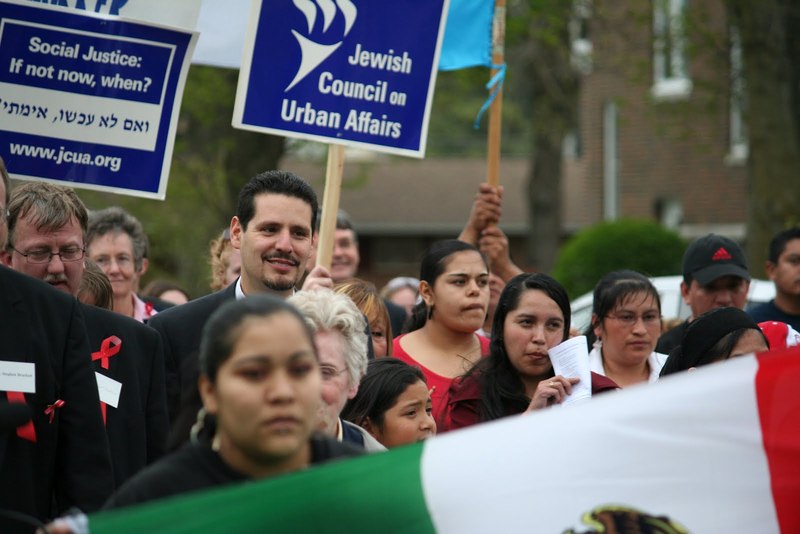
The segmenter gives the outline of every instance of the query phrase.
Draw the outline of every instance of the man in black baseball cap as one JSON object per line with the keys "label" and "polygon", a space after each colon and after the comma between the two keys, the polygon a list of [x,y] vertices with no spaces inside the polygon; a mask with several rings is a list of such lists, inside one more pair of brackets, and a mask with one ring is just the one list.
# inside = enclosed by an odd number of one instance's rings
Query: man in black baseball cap
{"label": "man in black baseball cap", "polygon": [[684,300],[691,309],[692,315],[684,322],[661,336],[656,347],[656,352],[668,353],[679,344],[688,325],[693,319],[712,309],[729,306],[744,309],[751,279],[743,252],[740,246],[729,238],[714,234],[709,234],[693,242],[686,250],[683,260],[683,281],[681,285],[681,293]]}

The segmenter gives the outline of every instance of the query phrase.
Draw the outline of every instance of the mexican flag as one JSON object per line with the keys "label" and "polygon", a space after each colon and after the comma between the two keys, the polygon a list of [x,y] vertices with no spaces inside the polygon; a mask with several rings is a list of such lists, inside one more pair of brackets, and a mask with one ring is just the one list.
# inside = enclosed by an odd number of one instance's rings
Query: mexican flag
{"label": "mexican flag", "polygon": [[599,532],[800,533],[800,348],[785,351],[735,359],[646,385],[608,394],[574,406],[553,408],[537,414],[517,416],[440,436],[421,444],[332,464],[276,479],[183,496],[138,507],[89,516],[91,533],[150,532],[360,532],[458,533],[519,532],[534,533]]}

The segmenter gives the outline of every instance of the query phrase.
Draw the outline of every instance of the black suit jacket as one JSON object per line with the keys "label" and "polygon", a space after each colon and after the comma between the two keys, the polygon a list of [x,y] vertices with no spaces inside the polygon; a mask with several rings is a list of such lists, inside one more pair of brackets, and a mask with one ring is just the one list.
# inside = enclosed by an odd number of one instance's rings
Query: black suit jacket
{"label": "black suit jacket", "polygon": [[[37,442],[33,443],[21,438],[13,431],[0,435],[0,507],[22,512],[43,519],[52,517],[74,506],[88,512],[98,509],[113,489],[109,451],[100,411],[97,386],[90,359],[84,320],[76,299],[39,281],[0,266],[0,360],[35,363],[36,393],[25,395],[26,403],[31,407]],[[52,422],[44,411],[58,399],[65,401],[62,408],[55,410]],[[0,531],[7,532],[17,530],[0,517]],[[0,402],[6,402],[7,396],[4,391],[0,396]]]}
{"label": "black suit jacket", "polygon": [[168,426],[163,345],[160,335],[153,329],[131,318],[98,307],[81,305],[85,319],[91,354],[100,352],[104,340],[112,336],[120,338],[119,352],[108,358],[108,369],[103,369],[100,358],[94,361],[94,371],[122,383],[118,407],[106,406],[106,432],[108,437],[114,475],[115,487],[119,487],[122,483],[144,467],[160,457],[165,451]]}
{"label": "black suit jacket", "polygon": [[170,421],[173,426],[178,415],[181,399],[181,391],[193,387],[192,381],[196,380],[197,374],[183,371],[187,367],[197,369],[197,360],[202,331],[211,314],[224,303],[235,299],[235,282],[226,288],[219,291],[191,301],[182,305],[173,307],[156,314],[148,321],[148,325],[160,333],[164,344],[164,351],[166,367],[167,391],[167,401]]}

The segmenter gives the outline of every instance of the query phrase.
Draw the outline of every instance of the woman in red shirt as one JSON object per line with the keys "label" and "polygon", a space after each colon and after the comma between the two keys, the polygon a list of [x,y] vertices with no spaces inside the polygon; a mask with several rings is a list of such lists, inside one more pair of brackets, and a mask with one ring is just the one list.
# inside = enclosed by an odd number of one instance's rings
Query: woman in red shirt
{"label": "woman in red shirt", "polygon": [[442,425],[450,384],[454,378],[462,375],[488,352],[488,339],[475,333],[482,325],[486,315],[489,301],[489,268],[486,260],[475,246],[457,240],[437,241],[429,248],[421,264],[419,291],[422,301],[417,304],[406,328],[407,333],[394,339],[392,353],[394,357],[421,369],[431,390],[432,412],[437,425]]}

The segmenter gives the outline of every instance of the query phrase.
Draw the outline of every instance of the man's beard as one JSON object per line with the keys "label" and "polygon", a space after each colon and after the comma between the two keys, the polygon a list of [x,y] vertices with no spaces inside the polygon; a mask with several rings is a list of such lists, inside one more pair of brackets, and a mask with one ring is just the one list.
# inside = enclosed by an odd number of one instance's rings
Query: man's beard
{"label": "man's beard", "polygon": [[273,278],[265,277],[263,280],[264,285],[270,290],[278,292],[288,291],[294,288],[303,272],[303,271],[299,266],[303,264],[297,258],[290,254],[286,253],[275,253],[263,259],[267,261],[272,259],[279,258],[290,261],[294,267],[298,269],[296,277],[293,281],[289,282],[279,276]]}
{"label": "man's beard", "polygon": [[264,282],[265,286],[270,290],[278,292],[282,292],[290,290],[294,288],[297,281],[291,282],[280,280],[265,279]]}

